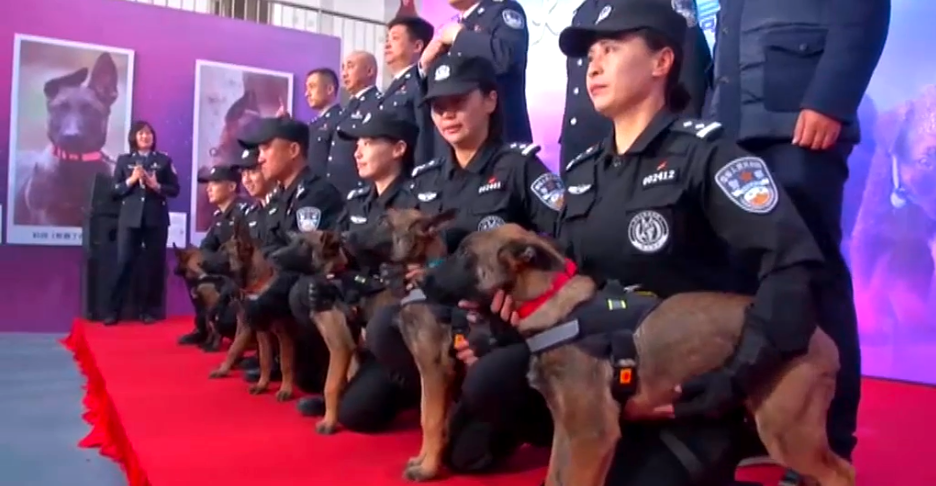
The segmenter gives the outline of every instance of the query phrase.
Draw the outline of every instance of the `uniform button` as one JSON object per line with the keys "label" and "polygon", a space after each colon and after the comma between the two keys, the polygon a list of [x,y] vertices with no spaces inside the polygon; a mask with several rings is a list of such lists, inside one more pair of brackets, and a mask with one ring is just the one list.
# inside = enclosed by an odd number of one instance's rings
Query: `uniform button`
{"label": "uniform button", "polygon": [[808,45],[804,43],[798,46],[798,50],[801,52],[805,52],[808,48]]}
{"label": "uniform button", "polygon": [[573,89],[573,93],[574,95],[578,95],[579,93],[579,88],[577,87]]}
{"label": "uniform button", "polygon": [[727,27],[722,27],[720,30],[722,34],[726,35],[728,34],[728,30]]}
{"label": "uniform button", "polygon": [[583,65],[583,59],[578,59],[577,63],[579,67]]}
{"label": "uniform button", "polygon": [[330,172],[326,174],[328,176],[326,177],[331,177],[331,173]]}
{"label": "uniform button", "polygon": [[573,118],[570,120],[570,124],[574,126],[575,125],[577,124],[577,118]]}
{"label": "uniform button", "polygon": [[331,157],[330,155],[328,158],[329,161],[332,161],[333,159],[332,155]]}

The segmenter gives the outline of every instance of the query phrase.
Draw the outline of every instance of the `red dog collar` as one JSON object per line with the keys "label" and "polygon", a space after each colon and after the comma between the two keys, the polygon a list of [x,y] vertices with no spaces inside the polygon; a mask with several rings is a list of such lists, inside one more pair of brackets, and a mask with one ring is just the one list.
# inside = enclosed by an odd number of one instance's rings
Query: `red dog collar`
{"label": "red dog collar", "polygon": [[102,161],[104,157],[101,151],[86,153],[74,153],[65,151],[57,147],[53,147],[53,155],[60,160],[67,161],[92,162],[97,162]]}
{"label": "red dog collar", "polygon": [[577,272],[577,267],[573,261],[566,259],[564,272],[556,275],[549,289],[535,299],[525,302],[517,308],[517,313],[521,319],[526,318],[537,310],[547,301],[555,295]]}

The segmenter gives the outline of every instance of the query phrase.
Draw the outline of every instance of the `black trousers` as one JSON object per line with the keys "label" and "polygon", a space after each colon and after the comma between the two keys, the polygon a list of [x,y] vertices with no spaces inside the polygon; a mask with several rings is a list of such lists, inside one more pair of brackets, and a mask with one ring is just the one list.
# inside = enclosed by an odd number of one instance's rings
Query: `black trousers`
{"label": "black trousers", "polygon": [[765,160],[775,179],[786,191],[815,238],[826,260],[828,280],[816,286],[820,325],[836,344],[839,350],[841,367],[837,377],[836,393],[828,415],[828,434],[832,449],[839,455],[850,459],[857,440],[855,436],[861,383],[861,355],[856,312],[850,271],[840,249],[842,238],[841,222],[844,187],[848,177],[847,159],[853,146],[838,146],[826,151],[812,151],[791,144],[789,140],[759,140],[743,143],[742,147]]}
{"label": "black trousers", "polygon": [[[168,236],[168,228],[163,226],[144,226],[139,228],[119,227],[117,233],[117,268],[110,294],[110,309],[114,316],[119,316],[134,281],[141,282],[140,314],[155,316],[161,313],[162,296],[160,294],[163,287],[156,282],[165,279],[165,255]],[[139,274],[134,274],[135,267],[139,270]]]}

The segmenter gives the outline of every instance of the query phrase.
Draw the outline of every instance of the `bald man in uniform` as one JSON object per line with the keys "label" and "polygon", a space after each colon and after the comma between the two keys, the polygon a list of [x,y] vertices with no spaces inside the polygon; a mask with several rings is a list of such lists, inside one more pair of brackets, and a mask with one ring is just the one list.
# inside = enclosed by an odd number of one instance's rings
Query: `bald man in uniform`
{"label": "bald man in uniform", "polygon": [[[340,114],[335,126],[340,131],[354,131],[370,113],[380,109],[381,94],[376,85],[378,69],[377,61],[372,54],[362,51],[356,51],[349,54],[341,64],[341,79],[344,87],[350,95],[350,99]],[[333,137],[331,149],[329,153],[326,172],[328,181],[344,195],[364,185],[358,175],[354,155],[357,142],[344,140],[339,137]]]}

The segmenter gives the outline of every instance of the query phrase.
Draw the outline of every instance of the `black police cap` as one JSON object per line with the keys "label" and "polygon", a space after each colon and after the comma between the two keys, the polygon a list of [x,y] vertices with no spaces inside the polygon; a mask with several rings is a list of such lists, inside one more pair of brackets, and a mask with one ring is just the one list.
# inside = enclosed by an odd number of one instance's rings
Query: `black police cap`
{"label": "black police cap", "polygon": [[215,166],[197,176],[197,183],[222,182],[237,182],[240,177],[239,173],[236,167],[228,166]]}
{"label": "black police cap", "polygon": [[446,55],[432,63],[426,74],[427,80],[427,89],[422,101],[424,103],[440,97],[463,95],[485,86],[496,86],[496,72],[491,62],[483,58],[470,56]]}
{"label": "black police cap", "polygon": [[419,130],[415,124],[408,120],[397,115],[391,110],[379,110],[375,112],[366,114],[362,122],[354,128],[338,130],[338,136],[346,140],[356,140],[360,138],[378,138],[406,142],[411,148],[415,143]]}
{"label": "black police cap", "polygon": [[233,156],[230,161],[230,165],[242,170],[251,170],[257,168],[259,165],[258,156],[259,158],[259,150],[255,148],[253,149],[247,149],[240,153]]}
{"label": "black police cap", "polygon": [[669,2],[663,2],[659,0],[615,0],[607,3],[602,9],[594,25],[586,26],[568,27],[561,32],[559,39],[560,50],[568,57],[578,58],[587,56],[590,47],[598,40],[617,36],[634,30],[647,29],[657,32],[666,38],[671,47],[678,49],[683,45],[688,27],[686,19],[672,8]]}
{"label": "black police cap", "polygon": [[249,150],[276,139],[280,139],[299,144],[305,153],[308,148],[310,132],[307,125],[284,115],[283,117],[266,117],[250,125],[244,130],[244,134],[239,137],[238,141],[242,147]]}

